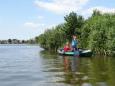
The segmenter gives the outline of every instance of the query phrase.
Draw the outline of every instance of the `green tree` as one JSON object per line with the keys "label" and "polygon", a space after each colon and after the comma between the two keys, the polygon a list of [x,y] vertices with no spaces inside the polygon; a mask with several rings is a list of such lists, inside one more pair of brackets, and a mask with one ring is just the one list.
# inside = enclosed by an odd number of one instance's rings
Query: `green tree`
{"label": "green tree", "polygon": [[66,36],[69,41],[71,41],[71,39],[72,35],[77,33],[78,29],[82,27],[84,20],[82,16],[78,16],[76,13],[72,12],[70,14],[65,16],[64,18],[65,20],[65,24],[64,31]]}

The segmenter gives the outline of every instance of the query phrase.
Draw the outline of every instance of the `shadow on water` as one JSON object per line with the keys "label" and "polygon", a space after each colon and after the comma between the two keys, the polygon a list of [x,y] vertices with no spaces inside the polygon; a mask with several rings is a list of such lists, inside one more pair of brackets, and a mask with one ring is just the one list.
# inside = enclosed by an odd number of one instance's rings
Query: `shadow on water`
{"label": "shadow on water", "polygon": [[109,57],[95,56],[97,57],[87,58],[74,57],[66,56],[60,56],[54,53],[49,53],[45,51],[42,51],[41,54],[43,58],[47,59],[45,63],[46,65],[46,70],[43,71],[45,72],[52,73],[52,75],[48,78],[54,77],[54,79],[55,83],[62,83],[71,85],[76,86],[115,86],[115,58]]}

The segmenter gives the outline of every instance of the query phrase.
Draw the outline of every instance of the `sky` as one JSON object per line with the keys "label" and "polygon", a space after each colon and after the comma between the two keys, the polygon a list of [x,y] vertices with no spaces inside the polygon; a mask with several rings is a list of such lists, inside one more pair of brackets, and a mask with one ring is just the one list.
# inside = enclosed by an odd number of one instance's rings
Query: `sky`
{"label": "sky", "polygon": [[98,9],[99,10],[103,12],[101,13],[112,12],[110,13],[115,13],[115,0],[0,0],[0,40],[12,38],[10,39],[30,39],[35,37],[41,34],[47,29],[64,22],[64,16],[68,14],[73,11],[80,15],[81,15],[85,18],[89,18],[87,17],[91,16],[92,12],[94,9]]}

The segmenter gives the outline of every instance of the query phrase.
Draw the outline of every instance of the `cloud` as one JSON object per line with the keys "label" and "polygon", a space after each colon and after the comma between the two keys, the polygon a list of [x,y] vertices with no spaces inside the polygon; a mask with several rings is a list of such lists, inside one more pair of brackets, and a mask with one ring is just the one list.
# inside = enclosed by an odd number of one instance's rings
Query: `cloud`
{"label": "cloud", "polygon": [[86,9],[84,9],[80,10],[81,15],[82,15],[86,18],[90,16],[91,16],[91,15],[95,9],[96,10],[97,10],[101,12],[102,13],[115,13],[115,8],[110,8],[99,6],[95,7],[93,7]]}
{"label": "cloud", "polygon": [[55,13],[62,14],[68,13],[72,11],[77,12],[79,14],[83,15],[85,17],[89,16],[94,12],[92,11],[96,9],[102,12],[103,13],[115,13],[115,8],[109,8],[101,6],[91,7],[86,9],[83,7],[87,5],[87,3],[91,0],[50,0],[49,2],[40,0],[36,0],[35,3],[38,8],[40,8],[51,11]]}
{"label": "cloud", "polygon": [[92,13],[93,13],[93,9],[94,11],[95,9],[101,11],[103,13],[115,13],[115,8],[110,8],[98,6],[97,7],[93,7],[88,9],[87,12]]}
{"label": "cloud", "polygon": [[37,7],[45,9],[53,12],[61,14],[66,13],[68,13],[72,11],[76,11],[76,12],[83,8],[83,6],[85,6],[89,0],[53,0],[49,2],[47,2],[39,0],[40,1],[36,0],[35,3]]}
{"label": "cloud", "polygon": [[23,25],[26,27],[31,28],[37,28],[45,25],[43,24],[42,24],[31,22],[27,22]]}

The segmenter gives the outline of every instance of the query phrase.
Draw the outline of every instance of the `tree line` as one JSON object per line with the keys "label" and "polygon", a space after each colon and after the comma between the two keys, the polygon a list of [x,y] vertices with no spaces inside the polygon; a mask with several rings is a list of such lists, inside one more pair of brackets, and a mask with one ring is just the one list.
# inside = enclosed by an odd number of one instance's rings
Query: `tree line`
{"label": "tree line", "polygon": [[72,12],[70,13],[64,17],[65,22],[54,27],[50,28],[47,29],[44,33],[40,35],[35,38],[37,43],[39,43],[41,47],[46,48],[44,49],[56,51],[59,48],[64,46],[65,42],[73,40],[72,39],[72,35],[75,34],[77,35],[79,43],[78,47],[81,48],[85,48],[93,50],[96,54],[107,55],[112,55],[115,50],[115,13],[101,13],[100,11],[96,10],[94,10],[92,15],[88,19],[84,19],[83,16],[79,15],[76,14],[78,13]]}
{"label": "tree line", "polygon": [[5,40],[0,40],[0,44],[35,44],[36,43],[34,39],[24,40],[12,39],[9,39]]}

